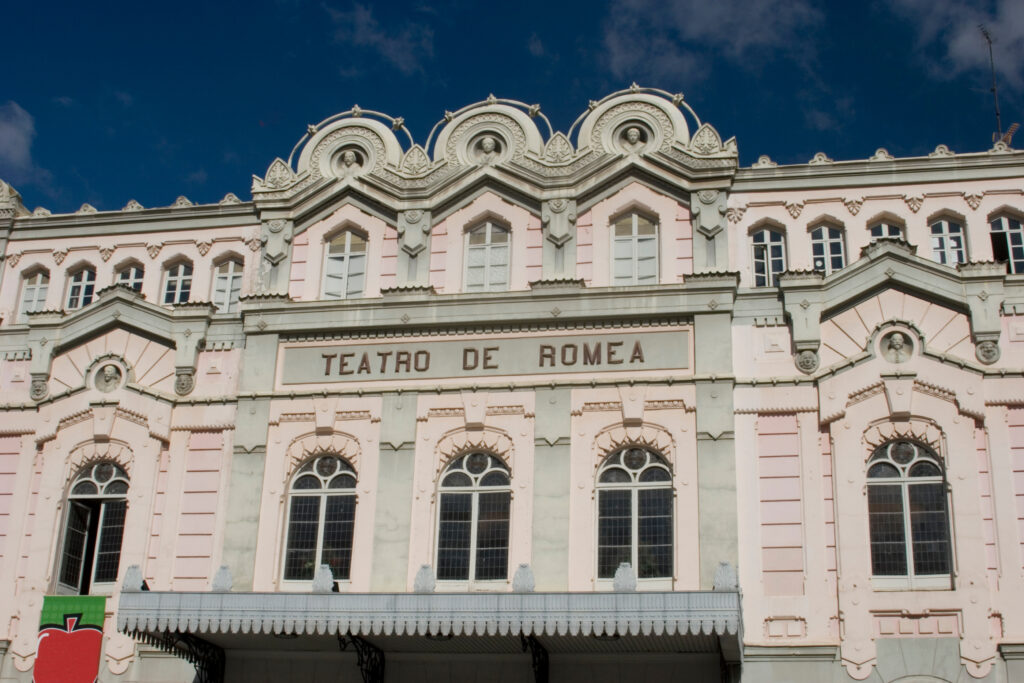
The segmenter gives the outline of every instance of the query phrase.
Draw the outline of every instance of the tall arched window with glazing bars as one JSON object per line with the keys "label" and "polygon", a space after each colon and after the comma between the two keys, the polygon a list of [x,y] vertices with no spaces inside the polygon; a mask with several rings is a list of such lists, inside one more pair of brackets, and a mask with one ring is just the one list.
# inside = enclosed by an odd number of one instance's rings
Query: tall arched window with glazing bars
{"label": "tall arched window with glazing bars", "polygon": [[927,577],[947,577],[951,570],[950,530],[945,480],[941,460],[931,448],[912,441],[898,440],[880,445],[871,456],[867,472],[867,487],[872,573],[876,577],[905,577],[911,581]]}
{"label": "tall arched window with glazing bars", "polygon": [[348,461],[336,455],[325,454],[306,462],[293,476],[288,499],[287,537],[284,558],[283,577],[285,581],[312,581],[319,564],[329,565],[335,580],[346,580],[350,578],[356,504],[356,472]]}
{"label": "tall arched window with glazing bars", "polygon": [[670,578],[673,574],[673,506],[674,494],[670,469],[662,455],[653,450],[640,446],[630,446],[614,452],[605,459],[597,473],[598,533],[597,575],[599,579],[613,578],[620,564],[629,563],[639,579]]}
{"label": "tall arched window with glazing bars", "polygon": [[482,581],[507,579],[510,530],[511,484],[509,469],[498,456],[486,452],[472,452],[454,459],[442,473],[438,496],[437,579],[452,581]]}
{"label": "tall arched window with glazing bars", "polygon": [[111,585],[117,580],[120,561],[120,555],[127,509],[128,475],[119,465],[109,461],[99,461],[83,467],[76,475],[69,492],[61,547],[57,585],[59,593],[88,594],[101,584]]}

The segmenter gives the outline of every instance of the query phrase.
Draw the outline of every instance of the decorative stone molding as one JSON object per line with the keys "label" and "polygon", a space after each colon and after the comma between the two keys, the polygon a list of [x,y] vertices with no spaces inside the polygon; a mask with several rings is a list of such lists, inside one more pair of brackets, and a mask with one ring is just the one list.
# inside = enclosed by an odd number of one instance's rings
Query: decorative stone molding
{"label": "decorative stone molding", "polygon": [[115,251],[115,248],[109,247],[101,247],[99,250],[100,255],[102,260],[105,262],[109,261]]}
{"label": "decorative stone molding", "polygon": [[436,586],[436,579],[433,571],[431,565],[427,564],[422,564],[414,579],[413,592],[420,594],[433,593]]}
{"label": "decorative stone molding", "polygon": [[804,349],[794,355],[794,362],[798,370],[803,373],[808,375],[813,373],[819,368],[819,356],[817,350]]}
{"label": "decorative stone molding", "polygon": [[747,210],[747,206],[742,206],[738,207],[734,207],[726,209],[726,217],[729,222],[736,224],[742,220],[743,216]]}
{"label": "decorative stone molding", "polygon": [[728,210],[726,206],[728,198],[726,192],[715,189],[704,189],[691,194],[691,211],[695,219],[695,228],[706,237],[710,238],[723,230],[725,226],[723,219],[726,215]]}
{"label": "decorative stone molding", "polygon": [[190,207],[195,205],[193,202],[183,195],[179,195],[176,199],[170,208],[177,209]]}
{"label": "decorative stone molding", "polygon": [[773,161],[768,155],[760,155],[755,163],[750,167],[757,169],[770,168],[774,168],[778,166],[778,163]]}
{"label": "decorative stone molding", "polygon": [[977,210],[981,203],[983,199],[984,195],[976,193],[964,193],[964,198],[967,203],[972,210]]}
{"label": "decorative stone molding", "polygon": [[146,249],[147,253],[151,259],[156,259],[162,249],[163,243],[151,243],[146,245]]}
{"label": "decorative stone molding", "polygon": [[16,267],[20,260],[23,252],[13,252],[7,255],[7,262],[10,267]]}
{"label": "decorative stone molding", "polygon": [[97,213],[98,211],[95,207],[88,203],[83,203],[80,208],[76,212],[76,214],[81,215],[89,215]]}
{"label": "decorative stone molding", "polygon": [[843,202],[846,207],[851,215],[857,215],[860,211],[863,205],[864,201],[861,197],[857,199],[845,199]]}
{"label": "decorative stone molding", "polygon": [[901,439],[913,440],[928,446],[941,456],[943,435],[940,429],[933,423],[917,418],[911,418],[905,421],[886,422],[870,427],[864,434],[862,438],[867,451],[864,455],[865,461],[874,449],[890,441]]}
{"label": "decorative stone molding", "polygon": [[134,199],[130,199],[126,205],[122,209],[123,212],[130,212],[143,210],[145,208],[139,202]]}
{"label": "decorative stone molding", "polygon": [[955,153],[950,150],[947,145],[943,144],[939,144],[933,152],[929,153],[929,158],[946,158],[955,156]]}
{"label": "decorative stone molding", "polygon": [[613,580],[613,590],[616,592],[635,592],[637,589],[637,577],[635,572],[629,562],[621,562],[616,570]]}
{"label": "decorative stone molding", "polygon": [[417,208],[403,211],[398,214],[397,228],[401,249],[411,256],[415,257],[427,247],[432,221],[430,210]]}
{"label": "decorative stone molding", "polygon": [[904,195],[903,198],[908,207],[913,213],[917,213],[921,208],[923,204],[923,196],[910,196]]}
{"label": "decorative stone molding", "polygon": [[541,217],[542,223],[544,227],[546,239],[557,247],[561,247],[573,238],[577,218],[576,209],[576,200],[569,198],[557,198],[542,202]]}
{"label": "decorative stone molding", "polygon": [[282,189],[293,184],[296,178],[296,174],[292,170],[288,164],[280,158],[276,158],[269,166],[263,181],[263,187],[271,189]]}
{"label": "decorative stone molding", "polygon": [[403,171],[411,175],[418,176],[430,169],[430,160],[422,146],[415,144],[405,153],[401,167]]}
{"label": "decorative stone molding", "polygon": [[482,429],[470,430],[463,427],[448,433],[439,440],[435,450],[438,457],[439,468],[444,466],[449,461],[468,452],[475,451],[485,451],[499,457],[508,464],[512,461],[513,447],[513,441],[504,431],[491,427],[484,426]]}
{"label": "decorative stone molding", "polygon": [[345,459],[358,471],[361,454],[360,442],[353,435],[337,431],[326,434],[310,433],[295,439],[288,447],[286,451],[290,468],[287,476],[291,477],[295,470],[309,459],[317,456],[327,454],[336,455]]}
{"label": "decorative stone molding", "polygon": [[231,591],[233,586],[233,580],[230,569],[227,565],[220,565],[211,582],[211,591],[215,593],[226,593]]}
{"label": "decorative stone molding", "polygon": [[713,582],[713,591],[735,591],[739,590],[739,582],[736,570],[731,563],[724,561],[720,561],[714,575]]}
{"label": "decorative stone molding", "polygon": [[30,387],[30,398],[35,401],[40,401],[46,398],[49,392],[47,375],[39,375],[33,372]]}
{"label": "decorative stone molding", "polygon": [[71,450],[66,461],[66,468],[63,487],[66,488],[77,475],[86,467],[100,461],[110,461],[116,464],[126,472],[130,478],[133,474],[134,454],[132,450],[127,444],[120,441],[112,440],[108,441],[90,441],[80,444]]}
{"label": "decorative stone molding", "polygon": [[556,132],[546,144],[544,154],[544,159],[552,163],[561,164],[571,160],[575,152],[569,139],[562,132]]}
{"label": "decorative stone molding", "polygon": [[335,580],[329,564],[320,564],[316,571],[312,582],[311,589],[314,594],[328,594],[333,592],[335,585]]}
{"label": "decorative stone molding", "polygon": [[[675,442],[671,434],[663,427],[648,421],[638,425],[627,427],[621,424],[616,424],[606,428],[597,434],[594,440],[594,457],[597,462],[602,461],[607,455],[621,448],[634,445],[647,447],[660,453],[669,463],[674,465],[676,451]],[[616,403],[614,409],[621,409],[621,403]],[[688,411],[693,410],[687,406]]]}
{"label": "decorative stone molding", "polygon": [[195,245],[199,254],[202,256],[206,256],[208,253],[212,245],[212,242],[208,240],[195,241]]}
{"label": "decorative stone molding", "polygon": [[986,365],[991,365],[997,362],[1001,356],[1001,352],[997,341],[991,340],[982,340],[976,346],[976,356],[979,361]]}
{"label": "decorative stone molding", "polygon": [[136,593],[141,592],[144,581],[140,566],[133,564],[126,569],[122,582],[121,592]]}
{"label": "decorative stone molding", "polygon": [[56,249],[52,251],[52,254],[54,261],[57,265],[61,265],[65,259],[68,253],[68,249]]}
{"label": "decorative stone molding", "polygon": [[817,152],[812,159],[808,161],[808,165],[820,165],[833,164],[834,160],[830,158],[823,152]]}
{"label": "decorative stone molding", "polygon": [[883,161],[889,161],[894,160],[894,156],[889,153],[885,148],[878,148],[874,154],[867,160],[872,162]]}
{"label": "decorative stone molding", "polygon": [[40,206],[35,208],[31,215],[34,217],[44,217],[51,216],[52,212],[48,209],[44,207]]}
{"label": "decorative stone molding", "polygon": [[176,371],[174,388],[176,393],[180,396],[184,396],[188,395],[193,391],[195,384],[194,373],[194,369],[190,368],[177,368]]}
{"label": "decorative stone molding", "polygon": [[529,564],[525,563],[520,563],[513,576],[512,587],[514,593],[532,593],[535,589],[535,578],[532,570]]}
{"label": "decorative stone molding", "polygon": [[804,205],[800,202],[788,202],[784,204],[788,213],[795,219],[799,217],[802,212]]}
{"label": "decorative stone molding", "polygon": [[241,200],[233,193],[229,192],[219,201],[219,205],[236,205],[241,203]]}
{"label": "decorative stone molding", "polygon": [[721,138],[717,131],[708,123],[704,123],[693,136],[690,141],[689,148],[692,152],[705,156],[715,154],[723,151]]}

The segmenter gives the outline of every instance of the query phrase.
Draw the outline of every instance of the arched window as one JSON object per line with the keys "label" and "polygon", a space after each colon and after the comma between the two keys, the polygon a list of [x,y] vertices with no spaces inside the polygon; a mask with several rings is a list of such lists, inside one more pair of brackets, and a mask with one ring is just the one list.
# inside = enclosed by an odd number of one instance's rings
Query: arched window
{"label": "arched window", "polygon": [[873,224],[869,227],[870,235],[872,240],[887,238],[903,238],[903,227],[889,220],[884,220]]}
{"label": "arched window", "polygon": [[192,263],[182,261],[167,267],[166,274],[163,304],[177,304],[189,302],[193,271]]}
{"label": "arched window", "polygon": [[365,286],[367,241],[363,236],[351,230],[344,230],[327,242],[324,259],[323,299],[340,299],[357,298],[362,296]]}
{"label": "arched window", "polygon": [[58,589],[61,593],[86,594],[99,584],[111,584],[117,580],[123,532],[127,508],[128,476],[122,468],[110,461],[101,461],[84,467],[75,478],[68,497],[65,523],[59,564]]}
{"label": "arched window", "polygon": [[597,475],[598,521],[598,578],[613,578],[620,563],[627,562],[634,568],[638,579],[671,577],[673,573],[673,492],[670,469],[664,459],[656,452],[640,446],[631,446],[615,452],[606,458]]}
{"label": "arched window", "polygon": [[438,580],[507,580],[511,491],[510,472],[506,465],[496,456],[483,452],[474,452],[459,457],[450,463],[441,476],[438,507],[437,576]]}
{"label": "arched window", "polygon": [[923,577],[948,576],[951,568],[950,528],[946,502],[945,482],[941,462],[935,452],[923,445],[908,441],[892,441],[877,448],[870,459],[867,474],[868,508],[870,531],[872,574],[877,577]]}
{"label": "arched window", "polygon": [[75,310],[84,307],[92,302],[94,295],[96,272],[94,268],[90,267],[84,267],[72,273],[68,283],[68,292],[66,308],[69,310]]}
{"label": "arched window", "polygon": [[843,230],[827,225],[823,225],[811,230],[812,258],[812,269],[829,275],[845,266],[845,253],[843,239]]}
{"label": "arched window", "polygon": [[243,273],[243,267],[240,261],[232,258],[224,261],[215,268],[213,288],[213,301],[219,312],[225,313],[237,312]]}
{"label": "arched window", "polygon": [[1017,217],[1005,215],[995,217],[991,222],[991,239],[994,260],[1007,263],[1007,269],[1009,273],[1024,273],[1024,229],[1021,222]]}
{"label": "arched window", "polygon": [[45,306],[49,282],[49,273],[44,270],[36,270],[24,276],[20,309],[22,316],[27,313],[43,310]]}
{"label": "arched window", "polygon": [[332,455],[322,455],[306,463],[298,470],[293,478],[289,495],[286,545],[283,576],[285,580],[308,581],[313,579],[319,564],[329,564],[335,580],[348,580],[350,576],[356,502],[356,472],[345,459]]}
{"label": "arched window", "polygon": [[658,254],[657,223],[637,212],[631,212],[613,220],[613,246],[612,250],[613,266],[612,285],[619,285],[657,284],[658,280]]}
{"label": "arched window", "polygon": [[491,221],[487,221],[467,231],[466,240],[465,291],[472,292],[508,290],[509,285],[509,252],[510,234],[508,229]]}
{"label": "arched window", "polygon": [[966,251],[963,228],[962,224],[950,218],[941,218],[931,223],[930,227],[932,242],[932,250],[933,260],[939,263],[953,266],[957,264],[966,262]]}
{"label": "arched window", "polygon": [[778,285],[778,276],[786,270],[785,239],[781,232],[765,228],[756,232],[752,236],[754,276],[754,284],[758,287]]}
{"label": "arched window", "polygon": [[130,263],[117,271],[116,280],[118,284],[126,286],[136,292],[141,292],[144,275],[144,268],[141,264],[135,263]]}

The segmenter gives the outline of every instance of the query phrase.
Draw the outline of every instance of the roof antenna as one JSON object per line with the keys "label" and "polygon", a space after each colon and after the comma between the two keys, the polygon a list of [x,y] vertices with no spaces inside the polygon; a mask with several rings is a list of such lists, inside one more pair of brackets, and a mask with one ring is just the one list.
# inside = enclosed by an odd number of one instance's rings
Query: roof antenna
{"label": "roof antenna", "polygon": [[979,30],[988,44],[990,60],[990,65],[992,80],[991,90],[994,100],[995,115],[997,123],[997,132],[993,134],[993,143],[1001,141],[1008,145],[1010,144],[1012,137],[1019,127],[1018,123],[1012,124],[1004,135],[1001,124],[1001,116],[999,107],[996,74],[994,66],[993,40],[991,35],[984,24],[979,24]]}

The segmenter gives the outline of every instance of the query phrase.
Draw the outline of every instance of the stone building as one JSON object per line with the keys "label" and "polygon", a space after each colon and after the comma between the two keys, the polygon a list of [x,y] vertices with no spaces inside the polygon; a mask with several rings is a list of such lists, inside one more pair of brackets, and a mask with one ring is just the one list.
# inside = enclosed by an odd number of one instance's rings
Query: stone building
{"label": "stone building", "polygon": [[1024,155],[999,142],[988,152],[957,154],[941,145],[928,157],[833,161],[821,153],[805,164],[739,166],[735,139],[724,140],[677,95],[635,87],[592,103],[566,134],[554,132],[539,108],[493,97],[447,115],[417,144],[398,118],[356,108],[310,127],[291,152],[253,179],[252,199],[146,208],[131,200],[121,211],[29,212],[13,187],[0,188],[0,682],[31,680],[44,595],[106,595],[100,681],[429,681],[1024,681],[1024,545]]}

